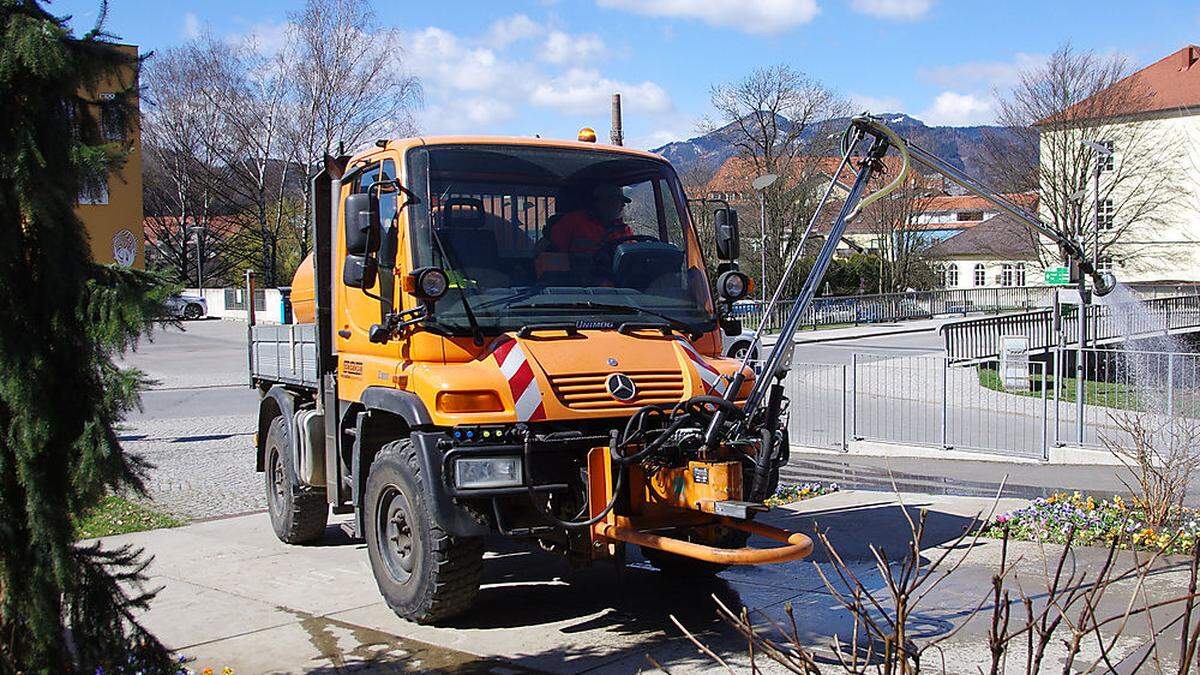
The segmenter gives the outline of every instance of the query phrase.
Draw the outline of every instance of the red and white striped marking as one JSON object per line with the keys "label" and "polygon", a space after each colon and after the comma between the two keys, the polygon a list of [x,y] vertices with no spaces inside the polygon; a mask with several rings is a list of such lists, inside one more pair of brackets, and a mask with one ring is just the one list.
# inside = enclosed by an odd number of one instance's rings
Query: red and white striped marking
{"label": "red and white striped marking", "polygon": [[532,366],[516,339],[501,337],[491,353],[495,359],[510,388],[518,421],[538,421],[546,418],[542,394],[538,387]]}
{"label": "red and white striped marking", "polygon": [[677,335],[675,339],[679,342],[688,358],[692,362],[705,386],[705,393],[709,395],[724,396],[730,381],[711,366],[689,341]]}

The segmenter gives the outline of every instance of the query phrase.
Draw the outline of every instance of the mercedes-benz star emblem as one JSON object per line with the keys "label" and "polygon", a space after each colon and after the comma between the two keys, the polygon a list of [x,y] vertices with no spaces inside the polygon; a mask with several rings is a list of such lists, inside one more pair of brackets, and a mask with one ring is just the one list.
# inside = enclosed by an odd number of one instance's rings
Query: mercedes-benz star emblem
{"label": "mercedes-benz star emblem", "polygon": [[628,401],[634,398],[638,392],[635,384],[630,377],[622,373],[613,373],[608,376],[606,380],[606,387],[608,392],[616,399],[622,401]]}

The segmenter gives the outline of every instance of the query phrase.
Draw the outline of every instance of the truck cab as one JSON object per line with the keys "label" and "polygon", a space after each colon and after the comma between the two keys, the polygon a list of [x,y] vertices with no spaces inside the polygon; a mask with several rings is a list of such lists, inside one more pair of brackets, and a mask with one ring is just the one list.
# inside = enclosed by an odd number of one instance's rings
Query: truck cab
{"label": "truck cab", "polygon": [[[250,382],[261,394],[256,452],[275,533],[286,543],[308,543],[323,537],[329,513],[353,513],[350,529],[365,540],[378,588],[398,615],[423,623],[445,619],[468,608],[479,584],[484,536],[494,533],[525,539],[579,564],[622,555],[624,544],[596,535],[593,517],[640,513],[638,504],[670,493],[645,486],[669,474],[641,469],[634,475],[606,460],[617,438],[637,439],[635,425],[660,425],[690,400],[743,402],[755,378],[738,360],[723,357],[720,308],[741,298],[751,285],[729,260],[715,286],[710,281],[680,182],[669,162],[651,153],[592,143],[521,138],[447,137],[383,141],[353,158],[330,158],[314,182],[314,254],[299,267],[291,291],[295,325],[250,327]],[[676,509],[654,529],[713,546],[737,546],[745,537],[724,527],[695,502]],[[755,468],[753,448],[735,452],[703,479],[710,503],[738,501]],[[736,214],[725,213],[721,251],[736,253]],[[684,567],[690,560],[645,545],[663,566]]]}

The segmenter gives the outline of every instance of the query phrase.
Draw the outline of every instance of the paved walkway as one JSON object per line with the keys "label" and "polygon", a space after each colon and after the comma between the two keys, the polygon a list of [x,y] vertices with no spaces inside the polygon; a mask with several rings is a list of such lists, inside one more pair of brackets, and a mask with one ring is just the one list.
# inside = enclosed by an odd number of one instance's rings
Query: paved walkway
{"label": "paved walkway", "polygon": [[[320,545],[294,548],[277,542],[264,514],[199,522],[186,527],[110,538],[106,545],[134,544],[154,556],[150,583],[163,589],[142,620],[162,640],[193,659],[193,669],[230,667],[239,673],[363,670],[381,672],[401,670],[491,672],[632,672],[652,670],[646,654],[676,673],[713,668],[669,621],[673,614],[723,658],[749,669],[743,643],[715,618],[712,594],[733,608],[749,607],[760,625],[786,618],[785,606],[792,607],[805,644],[827,653],[833,634],[846,641],[853,625],[821,581],[813,561],[829,572],[827,553],[819,545],[812,559],[783,565],[731,569],[710,583],[668,577],[631,554],[631,564],[620,577],[606,563],[575,571],[550,554],[528,551],[505,539],[490,543],[483,587],[473,610],[447,627],[418,626],[398,619],[379,598],[361,542],[350,541],[333,525]],[[884,586],[868,546],[875,546],[893,561],[903,557],[909,530],[895,495],[842,492],[771,512],[767,521],[804,532],[827,531],[841,555],[873,592]],[[970,610],[987,597],[999,552],[999,542],[986,541],[968,554],[967,561],[917,609],[918,641],[948,635],[963,622],[968,624],[944,643],[948,673],[966,673],[987,660],[986,617],[970,617]],[[909,510],[929,509],[923,555],[930,559],[962,533],[976,514],[992,507],[989,499],[904,495]],[[1035,599],[1042,568],[1042,550],[1031,544],[1011,544],[1009,560],[1021,560],[1015,573]],[[1184,586],[1181,564],[1149,580],[1147,597],[1162,598]],[[1143,642],[1136,627],[1116,650],[1117,659],[1134,652]],[[1080,550],[1073,564],[1081,571],[1095,565],[1104,551]],[[1105,601],[1105,612],[1121,608],[1129,595],[1117,593]],[[1019,500],[1002,500],[1002,511],[1021,505]]]}

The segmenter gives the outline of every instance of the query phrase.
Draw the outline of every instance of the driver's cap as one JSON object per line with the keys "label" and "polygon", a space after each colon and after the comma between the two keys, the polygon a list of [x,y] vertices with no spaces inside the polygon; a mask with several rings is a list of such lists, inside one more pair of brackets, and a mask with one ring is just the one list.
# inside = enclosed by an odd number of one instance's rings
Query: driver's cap
{"label": "driver's cap", "polygon": [[597,200],[603,200],[620,198],[625,203],[630,203],[631,199],[625,195],[624,191],[620,187],[610,184],[601,184],[594,188],[591,195]]}

